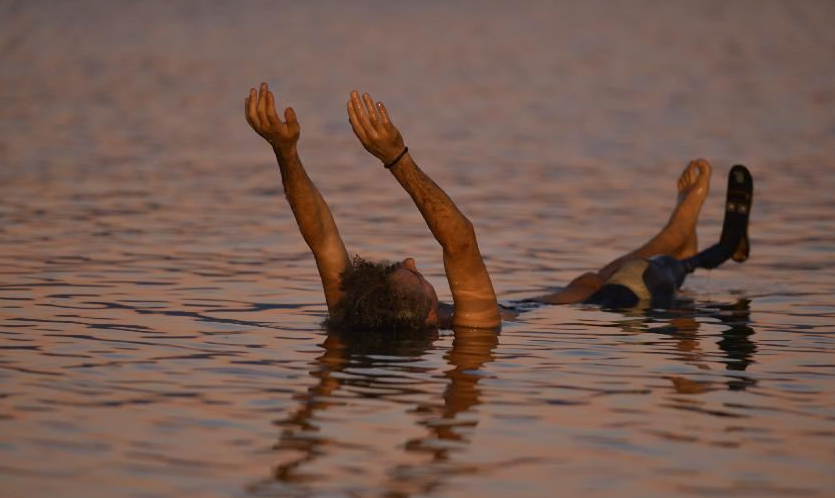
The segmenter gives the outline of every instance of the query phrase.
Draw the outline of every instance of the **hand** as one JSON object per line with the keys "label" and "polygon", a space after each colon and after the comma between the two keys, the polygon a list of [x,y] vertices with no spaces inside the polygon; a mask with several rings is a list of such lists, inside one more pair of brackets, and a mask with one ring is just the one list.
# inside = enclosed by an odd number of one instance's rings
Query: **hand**
{"label": "hand", "polygon": [[347,104],[349,119],[354,132],[366,150],[386,164],[392,162],[404,149],[404,141],[399,131],[391,122],[386,109],[382,102],[377,102],[376,108],[369,94],[364,93],[361,101],[358,92],[352,91],[350,100]]}
{"label": "hand", "polygon": [[290,106],[284,110],[285,123],[281,121],[276,114],[274,97],[266,83],[261,83],[260,90],[256,96],[256,89],[251,87],[249,95],[245,101],[245,116],[247,121],[252,128],[278,151],[284,153],[295,153],[295,148],[300,135],[300,127],[294,111]]}

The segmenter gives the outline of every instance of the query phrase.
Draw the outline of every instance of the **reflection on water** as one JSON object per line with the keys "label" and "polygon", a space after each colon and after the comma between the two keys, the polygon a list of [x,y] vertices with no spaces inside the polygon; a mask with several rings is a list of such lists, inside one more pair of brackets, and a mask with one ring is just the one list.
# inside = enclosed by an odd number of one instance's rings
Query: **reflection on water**
{"label": "reflection on water", "polygon": [[[444,355],[449,367],[444,373],[447,383],[441,395],[412,403],[409,399],[420,393],[424,384],[418,377],[429,370],[419,364],[426,351],[433,347],[436,338],[420,337],[391,341],[384,338],[346,337],[331,332],[321,346],[326,350],[317,360],[310,374],[317,382],[300,400],[302,405],[287,418],[275,422],[282,430],[280,440],[273,448],[280,452],[297,451],[300,456],[276,467],[274,474],[276,480],[289,485],[312,485],[328,483],[328,474],[312,474],[306,467],[315,467],[317,458],[329,458],[329,447],[351,447],[342,441],[345,435],[337,434],[331,438],[321,436],[321,423],[328,420],[328,409],[339,410],[356,397],[402,404],[426,434],[402,442],[403,451],[424,454],[428,457],[419,463],[393,464],[384,472],[388,476],[380,491],[395,496],[430,493],[439,489],[446,475],[474,472],[479,469],[454,464],[454,454],[463,450],[478,422],[477,415],[467,413],[480,403],[479,381],[485,373],[482,368],[493,359],[492,353],[500,339],[493,330],[460,329],[455,331],[451,350]],[[270,483],[263,483],[252,487],[253,492],[264,492]],[[278,488],[275,493],[285,495],[296,488]]]}
{"label": "reflection on water", "polygon": [[[754,330],[750,325],[750,299],[741,299],[731,304],[707,303],[697,308],[694,302],[680,301],[677,307],[669,309],[651,309],[619,310],[626,316],[636,318],[620,322],[616,325],[626,332],[649,332],[666,335],[676,341],[676,350],[681,353],[680,360],[706,369],[710,368],[707,362],[702,361],[703,348],[699,345],[702,339],[699,333],[700,325],[698,318],[714,318],[727,327],[721,331],[721,339],[715,343],[727,358],[718,361],[725,363],[725,369],[744,372],[748,366],[754,362],[753,356],[757,349],[753,339]],[[669,376],[678,394],[699,394],[718,387],[712,387],[704,383],[690,381],[686,377]],[[743,390],[756,384],[756,380],[740,374],[727,381],[727,390]]]}
{"label": "reflection on water", "polygon": [[[831,496],[835,437],[835,248],[835,121],[833,4],[825,2],[716,1],[454,2],[115,2],[80,0],[72,2],[0,2],[0,497],[241,496],[498,496]],[[465,330],[410,341],[382,342],[326,334],[320,327],[326,311],[316,268],[285,203],[272,156],[240,115],[245,90],[262,79],[271,81],[282,103],[294,105],[303,128],[299,152],[334,213],[348,250],[370,258],[413,258],[448,302],[440,250],[408,197],[356,142],[343,112],[350,89],[368,90],[385,101],[415,157],[473,221],[499,298],[506,304],[539,295],[636,247],[659,230],[675,200],[675,180],[688,159],[704,155],[717,172],[698,227],[702,247],[720,236],[725,171],[733,163],[747,164],[758,182],[751,223],[752,259],[688,277],[676,309],[616,312],[583,305],[533,307],[504,324],[501,335]]]}

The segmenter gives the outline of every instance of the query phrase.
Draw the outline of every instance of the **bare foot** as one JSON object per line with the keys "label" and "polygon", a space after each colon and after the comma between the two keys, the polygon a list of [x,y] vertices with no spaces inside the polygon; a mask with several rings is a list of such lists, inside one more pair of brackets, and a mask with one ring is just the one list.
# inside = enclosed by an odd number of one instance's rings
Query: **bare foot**
{"label": "bare foot", "polygon": [[679,259],[687,258],[697,253],[698,246],[696,226],[701,208],[709,192],[709,184],[712,171],[711,165],[705,159],[698,159],[689,163],[682,173],[677,183],[678,191],[678,202],[664,230],[670,236],[678,239],[677,250],[671,255]]}
{"label": "bare foot", "polygon": [[710,178],[712,169],[709,163],[703,158],[690,162],[681,175],[678,181],[678,202],[666,225],[660,232],[641,247],[609,263],[598,272],[600,282],[605,282],[628,260],[633,259],[646,258],[657,255],[668,255],[678,259],[682,259],[695,255],[697,251],[697,245],[696,226],[701,208],[708,194]]}

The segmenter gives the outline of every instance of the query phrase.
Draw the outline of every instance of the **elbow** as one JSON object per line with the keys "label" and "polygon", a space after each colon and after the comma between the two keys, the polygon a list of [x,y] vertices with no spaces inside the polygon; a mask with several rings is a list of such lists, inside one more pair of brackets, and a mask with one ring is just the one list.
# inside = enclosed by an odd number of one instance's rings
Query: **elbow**
{"label": "elbow", "polygon": [[477,248],[477,243],[475,231],[473,224],[467,218],[463,218],[459,224],[452,230],[451,235],[442,245],[445,252],[451,255],[463,254],[471,251]]}

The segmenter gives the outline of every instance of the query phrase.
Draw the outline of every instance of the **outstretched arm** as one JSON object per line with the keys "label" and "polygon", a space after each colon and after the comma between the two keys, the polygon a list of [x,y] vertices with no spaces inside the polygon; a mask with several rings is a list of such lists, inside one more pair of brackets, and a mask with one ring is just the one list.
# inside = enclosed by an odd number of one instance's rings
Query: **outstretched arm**
{"label": "outstretched arm", "polygon": [[253,87],[245,103],[245,116],[250,126],[273,147],[280,170],[285,195],[297,222],[302,236],[314,255],[321,279],[329,311],[333,311],[334,307],[342,297],[340,286],[340,275],[347,267],[349,263],[348,255],[330,211],[327,205],[316,187],[308,176],[297,153],[297,144],[300,134],[300,127],[293,109],[289,107],[284,110],[285,122],[281,121],[276,114],[274,98],[266,83],[262,83],[258,93]]}
{"label": "outstretched arm", "polygon": [[[393,175],[414,201],[432,233],[443,249],[444,265],[452,293],[455,307],[453,325],[477,327],[496,327],[501,323],[497,302],[490,278],[479,250],[473,226],[441,188],[419,168],[405,148],[401,134],[391,122],[385,106],[379,101],[375,106],[369,94],[364,94],[362,102],[357,92],[352,92],[348,107],[349,118],[354,132],[366,149],[390,168]],[[399,157],[396,164],[390,165]]]}

